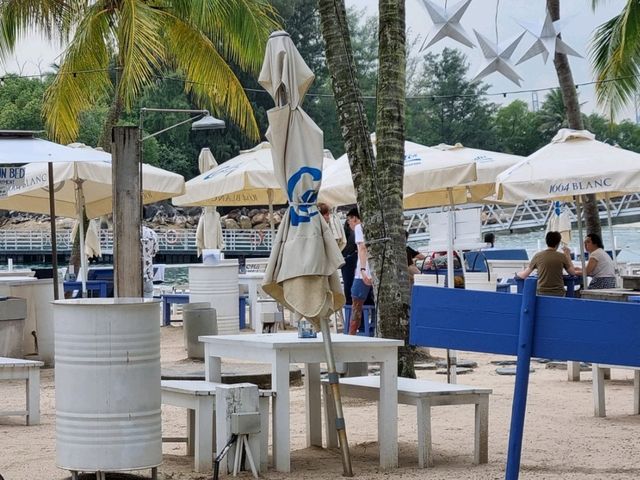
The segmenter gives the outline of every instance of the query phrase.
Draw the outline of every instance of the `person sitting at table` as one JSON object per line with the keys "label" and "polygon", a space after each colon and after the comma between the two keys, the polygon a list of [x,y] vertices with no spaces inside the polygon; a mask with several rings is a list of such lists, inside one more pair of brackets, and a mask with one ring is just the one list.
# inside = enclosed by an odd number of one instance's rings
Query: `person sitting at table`
{"label": "person sitting at table", "polygon": [[[616,288],[616,282],[615,265],[612,259],[604,249],[604,245],[600,236],[592,233],[586,236],[584,242],[585,249],[589,254],[588,262],[585,267],[587,275],[593,278],[589,284],[588,289],[601,289]],[[582,268],[577,268],[578,275],[582,275]]]}
{"label": "person sitting at table", "polygon": [[572,275],[578,275],[570,259],[570,251],[567,247],[563,247],[563,253],[556,251],[562,240],[561,234],[556,231],[550,231],[545,235],[546,249],[535,254],[531,261],[529,266],[524,270],[515,274],[522,279],[526,279],[536,269],[538,274],[537,295],[556,296],[565,296],[563,273],[563,269]]}
{"label": "person sitting at table", "polygon": [[[426,255],[414,249],[407,244],[406,246],[407,260],[410,278],[410,282],[413,283],[414,275],[421,273],[421,271],[416,264],[416,260],[426,260]],[[406,240],[408,240],[409,234],[408,230],[405,233]]]}

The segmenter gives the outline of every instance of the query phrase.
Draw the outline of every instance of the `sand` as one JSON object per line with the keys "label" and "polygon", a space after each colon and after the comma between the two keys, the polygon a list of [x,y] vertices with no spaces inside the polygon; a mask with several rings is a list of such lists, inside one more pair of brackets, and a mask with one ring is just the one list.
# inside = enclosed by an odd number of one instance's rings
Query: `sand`
{"label": "sand", "polygon": [[[542,364],[534,363],[535,372],[531,374],[520,479],[640,479],[640,416],[633,416],[633,371],[624,369],[612,369],[612,381],[607,382],[606,394],[607,418],[594,418],[590,372],[583,372],[581,382],[568,382],[566,370],[546,369]],[[510,358],[493,355],[462,353],[461,358],[479,362],[473,372],[459,377],[458,383],[492,388],[489,419],[489,464],[477,466],[473,464],[473,406],[435,407],[432,412],[434,467],[420,470],[417,466],[416,409],[408,406],[399,406],[399,468],[386,472],[378,471],[376,404],[353,399],[345,399],[345,413],[355,475],[365,479],[412,478],[445,479],[499,479],[504,477],[514,377],[499,376],[490,361]],[[42,374],[41,397],[41,425],[27,427],[20,417],[0,417],[0,473],[6,480],[49,479],[69,478],[69,473],[55,466],[55,398],[53,369],[43,369]],[[268,479],[310,479],[327,480],[341,477],[342,470],[339,451],[305,447],[304,392],[303,387],[292,387],[292,473],[284,474],[270,470],[262,476]],[[163,444],[163,463],[159,469],[159,478],[182,480],[211,478],[211,474],[196,474],[191,471],[192,458],[185,457],[185,444]],[[162,327],[162,363],[167,366],[183,358],[181,327]],[[23,409],[24,385],[20,382],[1,382],[0,387],[1,409]],[[185,431],[185,411],[176,407],[163,407],[163,435],[182,436]],[[422,370],[417,372],[420,378],[444,381],[444,377],[431,370]],[[252,478],[244,471],[240,478]],[[432,350],[435,355],[443,355],[440,350]]]}

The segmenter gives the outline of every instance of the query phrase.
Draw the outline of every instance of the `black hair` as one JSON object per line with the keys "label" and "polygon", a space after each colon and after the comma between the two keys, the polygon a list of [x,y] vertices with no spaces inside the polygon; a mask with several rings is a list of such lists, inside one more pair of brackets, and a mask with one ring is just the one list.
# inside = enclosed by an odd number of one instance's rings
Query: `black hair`
{"label": "black hair", "polygon": [[360,216],[357,207],[354,207],[348,211],[347,216],[348,217],[355,217],[359,219],[360,219]]}
{"label": "black hair", "polygon": [[589,233],[591,234],[586,235],[586,238],[589,238],[593,244],[594,244],[599,248],[600,248],[604,249],[604,245],[602,240],[600,236],[599,235],[594,233]]}
{"label": "black hair", "polygon": [[560,243],[562,239],[562,237],[560,233],[556,231],[551,231],[546,234],[545,239],[547,246],[553,248],[557,248]]}
{"label": "black hair", "polygon": [[493,245],[494,247],[495,239],[495,234],[491,232],[483,234],[485,235],[483,239],[485,243],[490,243],[492,247]]}

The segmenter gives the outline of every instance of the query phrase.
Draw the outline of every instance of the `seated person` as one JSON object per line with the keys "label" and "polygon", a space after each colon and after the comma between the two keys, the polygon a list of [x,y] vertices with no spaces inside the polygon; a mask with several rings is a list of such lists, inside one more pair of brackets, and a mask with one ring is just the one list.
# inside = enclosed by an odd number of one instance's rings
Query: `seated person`
{"label": "seated person", "polygon": [[[415,261],[418,260],[423,260],[427,257],[422,253],[418,252],[408,245],[406,245],[407,260],[409,271],[411,281],[413,281],[413,275],[421,273],[421,270],[416,266]],[[407,241],[410,232],[406,231],[405,234]]]}
{"label": "seated person", "polygon": [[[584,244],[585,249],[589,254],[588,262],[585,267],[587,275],[593,277],[587,289],[599,289],[616,288],[616,280],[615,265],[611,257],[606,253],[601,237],[596,234],[589,234],[585,237]],[[582,268],[577,268],[578,275],[582,275]]]}
{"label": "seated person", "polygon": [[558,252],[557,249],[562,239],[561,234],[555,231],[546,233],[545,240],[548,248],[535,254],[531,261],[529,266],[524,270],[516,273],[516,276],[522,279],[527,278],[536,269],[538,273],[537,294],[549,296],[565,296],[564,282],[563,277],[563,269],[572,275],[577,275],[570,258],[570,251],[567,247],[563,247],[563,253]]}
{"label": "seated person", "polygon": [[494,248],[495,244],[495,234],[491,232],[484,234],[483,241],[488,244],[490,244],[490,247],[488,248]]}

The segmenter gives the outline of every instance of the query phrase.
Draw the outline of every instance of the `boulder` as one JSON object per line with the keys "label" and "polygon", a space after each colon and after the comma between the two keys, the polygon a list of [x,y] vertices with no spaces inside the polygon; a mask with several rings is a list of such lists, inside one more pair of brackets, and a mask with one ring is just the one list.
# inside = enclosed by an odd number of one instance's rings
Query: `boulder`
{"label": "boulder", "polygon": [[224,221],[223,226],[223,228],[230,229],[239,229],[240,227],[236,221],[234,219],[230,218],[226,218]]}
{"label": "boulder", "polygon": [[252,228],[252,224],[251,220],[248,216],[244,215],[241,215],[238,220],[239,225],[241,229],[250,229]]}

